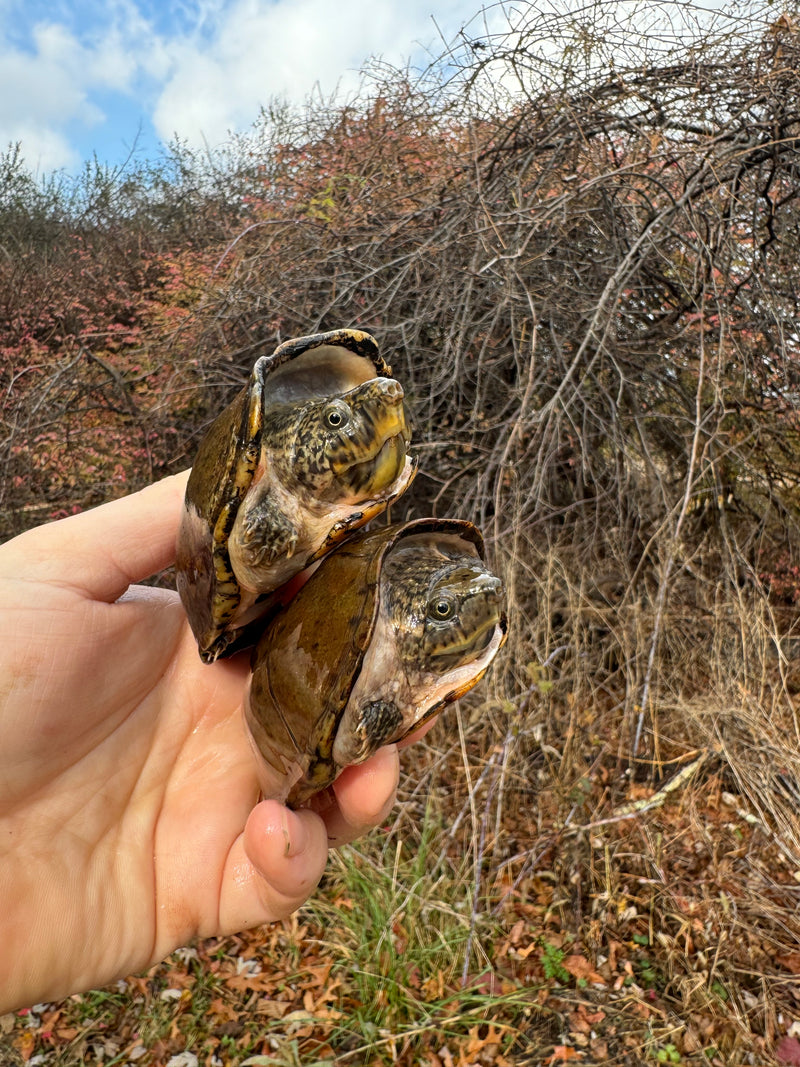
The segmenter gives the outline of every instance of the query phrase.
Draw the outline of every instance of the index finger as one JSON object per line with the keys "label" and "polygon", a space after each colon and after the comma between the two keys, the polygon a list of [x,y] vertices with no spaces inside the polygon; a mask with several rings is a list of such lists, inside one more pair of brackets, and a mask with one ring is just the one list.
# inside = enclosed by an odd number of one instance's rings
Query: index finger
{"label": "index finger", "polygon": [[0,548],[0,563],[6,571],[10,566],[17,576],[71,587],[93,598],[110,602],[117,600],[129,586],[157,572],[174,561],[176,539],[188,471],[164,479],[126,497],[106,503],[88,511],[35,528],[15,538]]}
{"label": "index finger", "polygon": [[336,847],[353,840],[382,822],[394,803],[399,779],[399,760],[396,745],[389,745],[381,748],[362,764],[347,767],[329,788],[312,796],[308,806],[324,819],[327,830],[329,846]]}

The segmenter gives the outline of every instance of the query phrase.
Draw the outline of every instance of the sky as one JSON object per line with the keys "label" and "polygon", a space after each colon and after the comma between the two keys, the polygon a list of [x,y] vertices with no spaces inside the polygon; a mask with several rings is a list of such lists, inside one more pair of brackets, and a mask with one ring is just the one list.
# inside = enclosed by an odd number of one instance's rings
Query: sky
{"label": "sky", "polygon": [[[300,106],[315,91],[327,99],[338,89],[341,99],[358,90],[360,70],[371,57],[402,68],[407,62],[420,69],[443,52],[462,30],[471,40],[516,26],[536,24],[543,57],[554,50],[564,27],[564,10],[582,20],[601,7],[611,12],[615,28],[605,43],[613,49],[636,38],[654,40],[667,28],[667,38],[680,41],[704,13],[713,20],[729,2],[736,13],[754,5],[770,9],[770,0],[659,0],[483,0],[435,0],[0,0],[0,154],[19,142],[27,168],[40,176],[59,169],[74,173],[92,156],[115,167],[133,153],[146,158],[158,157],[162,145],[178,139],[195,149],[216,148],[233,132],[246,132],[270,103],[282,99]],[[489,78],[502,79],[503,73],[487,67]]]}
{"label": "sky", "polygon": [[120,164],[132,150],[151,156],[176,136],[194,147],[219,146],[231,131],[246,131],[257,118],[260,107],[279,97],[300,104],[311,94],[354,91],[363,62],[372,56],[400,66],[409,61],[423,66],[481,10],[478,0],[165,0],[0,0],[0,152],[19,142],[28,168],[41,174],[58,169],[73,171],[94,154],[104,163]]}

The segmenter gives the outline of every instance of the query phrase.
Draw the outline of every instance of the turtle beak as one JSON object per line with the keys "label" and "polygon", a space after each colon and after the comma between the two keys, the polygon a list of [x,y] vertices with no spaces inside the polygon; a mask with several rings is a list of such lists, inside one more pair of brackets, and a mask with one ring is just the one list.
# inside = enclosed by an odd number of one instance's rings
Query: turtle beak
{"label": "turtle beak", "polygon": [[394,436],[386,441],[374,459],[361,465],[370,468],[368,483],[373,493],[377,494],[388,488],[397,478],[404,467],[406,454],[405,442],[402,437]]}
{"label": "turtle beak", "polygon": [[384,442],[397,438],[408,444],[411,434],[404,402],[404,390],[398,381],[388,378],[376,378],[352,391],[360,395],[352,397],[351,402],[357,427],[358,444],[364,448],[367,460],[379,453]]}
{"label": "turtle beak", "polygon": [[332,468],[338,480],[356,497],[360,499],[382,493],[396,481],[406,466],[407,447],[411,438],[411,430],[407,419],[402,386],[392,378],[375,378],[351,391],[344,399],[348,400],[353,411],[353,422],[348,429],[349,446],[340,459],[332,460]]}

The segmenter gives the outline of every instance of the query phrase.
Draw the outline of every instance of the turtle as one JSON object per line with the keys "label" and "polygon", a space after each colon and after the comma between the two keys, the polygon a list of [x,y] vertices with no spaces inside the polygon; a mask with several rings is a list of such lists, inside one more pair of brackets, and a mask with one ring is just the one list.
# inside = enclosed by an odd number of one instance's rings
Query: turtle
{"label": "turtle", "polygon": [[344,767],[364,761],[381,745],[400,741],[478,683],[507,636],[502,582],[485,565],[483,540],[477,528],[465,520],[419,519],[358,532],[326,556],[288,604],[268,622],[251,658],[251,680],[244,706],[245,720],[256,756],[262,793],[298,808],[332,783]]}
{"label": "turtle", "polygon": [[248,383],[212,423],[199,447],[187,484],[176,550],[176,583],[203,661],[208,663],[253,644],[259,632],[257,622],[272,605],[269,596],[351,532],[382,511],[411,484],[417,463],[408,450],[411,434],[402,389],[371,335],[360,330],[342,329],[288,340],[256,361]]}

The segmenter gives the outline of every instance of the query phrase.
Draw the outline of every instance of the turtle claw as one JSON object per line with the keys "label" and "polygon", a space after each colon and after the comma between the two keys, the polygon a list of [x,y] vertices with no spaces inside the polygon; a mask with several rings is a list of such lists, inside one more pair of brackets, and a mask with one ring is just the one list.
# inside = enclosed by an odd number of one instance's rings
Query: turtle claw
{"label": "turtle claw", "polygon": [[378,748],[392,740],[402,726],[404,718],[403,713],[395,702],[380,699],[363,702],[359,709],[357,721],[352,732],[334,746],[334,756],[337,762],[344,765],[361,763],[371,756]]}

